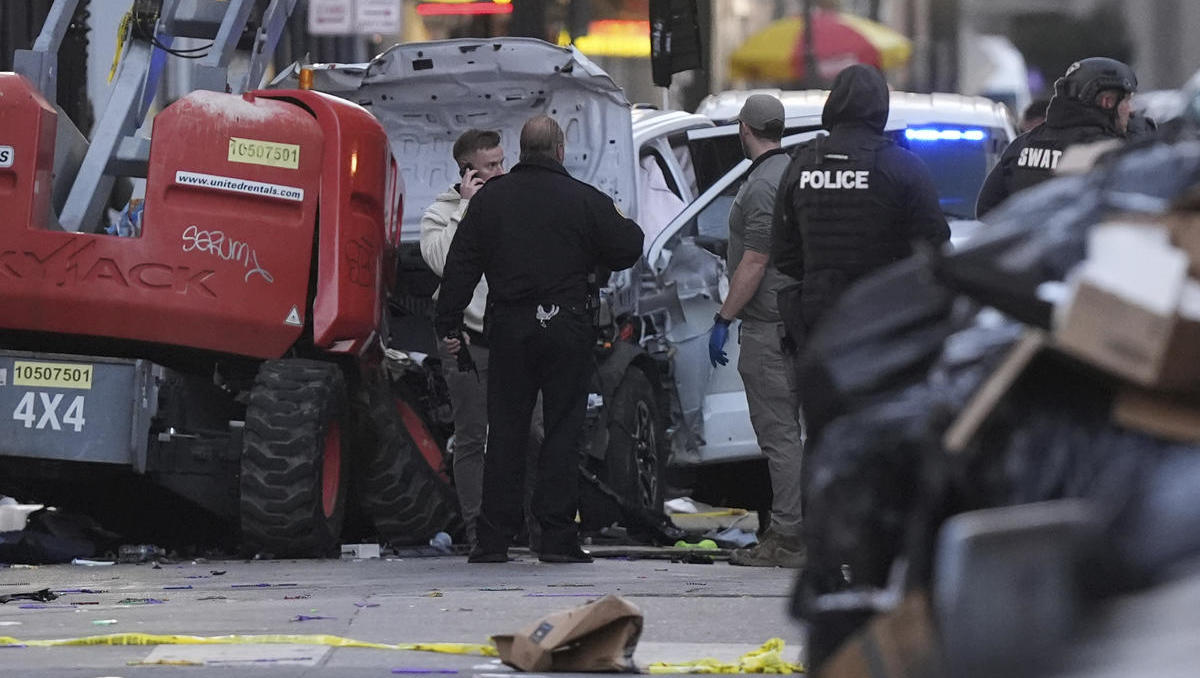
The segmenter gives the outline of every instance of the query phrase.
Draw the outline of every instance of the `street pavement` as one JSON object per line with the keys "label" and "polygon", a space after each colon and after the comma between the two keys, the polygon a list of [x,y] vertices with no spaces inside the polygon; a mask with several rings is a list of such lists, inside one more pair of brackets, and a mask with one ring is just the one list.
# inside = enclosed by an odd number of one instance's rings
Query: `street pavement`
{"label": "street pavement", "polygon": [[[794,572],[782,569],[733,567],[721,559],[712,564],[683,564],[659,558],[601,558],[592,564],[543,564],[527,552],[513,550],[514,563],[468,565],[464,556],[300,561],[191,561],[159,564],[120,564],[96,567],[64,565],[0,569],[0,596],[47,588],[64,593],[46,604],[22,600],[0,605],[0,636],[23,641],[119,634],[183,634],[197,636],[287,634],[325,634],[361,641],[392,644],[447,642],[487,644],[489,635],[514,631],[547,614],[579,605],[608,593],[623,595],[639,607],[644,615],[644,630],[634,659],[640,667],[655,661],[681,662],[708,657],[731,661],[775,636],[785,640],[784,660],[799,662],[803,635],[786,610]],[[494,658],[475,655],[337,647],[306,643],[290,644],[131,646],[0,647],[0,676],[126,677],[171,675],[394,676],[393,670],[478,676],[512,673]],[[134,665],[159,660],[184,664]]]}

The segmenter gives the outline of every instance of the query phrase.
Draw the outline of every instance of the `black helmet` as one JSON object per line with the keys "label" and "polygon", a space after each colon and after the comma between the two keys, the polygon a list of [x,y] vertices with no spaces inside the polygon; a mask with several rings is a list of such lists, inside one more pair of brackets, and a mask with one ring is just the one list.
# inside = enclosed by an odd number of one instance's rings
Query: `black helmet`
{"label": "black helmet", "polygon": [[1093,105],[1097,96],[1101,91],[1115,89],[1131,94],[1137,91],[1137,79],[1132,69],[1124,63],[1114,59],[1102,57],[1094,57],[1077,61],[1068,68],[1064,76],[1056,82],[1056,89],[1068,98],[1077,100],[1087,105]]}

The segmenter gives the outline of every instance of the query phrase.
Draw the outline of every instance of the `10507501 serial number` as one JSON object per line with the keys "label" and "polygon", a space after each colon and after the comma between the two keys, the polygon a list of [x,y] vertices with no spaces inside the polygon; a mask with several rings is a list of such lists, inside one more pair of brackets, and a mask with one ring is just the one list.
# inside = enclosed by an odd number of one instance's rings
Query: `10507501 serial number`
{"label": "10507501 serial number", "polygon": [[13,370],[13,386],[47,387],[54,388],[91,389],[94,367],[86,364],[52,363],[21,361],[14,361]]}

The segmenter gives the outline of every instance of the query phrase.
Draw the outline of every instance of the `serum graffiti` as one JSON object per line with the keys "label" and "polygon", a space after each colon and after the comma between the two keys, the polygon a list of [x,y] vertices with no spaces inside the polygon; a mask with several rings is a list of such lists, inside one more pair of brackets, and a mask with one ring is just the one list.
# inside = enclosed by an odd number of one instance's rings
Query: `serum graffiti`
{"label": "serum graffiti", "polygon": [[182,234],[183,245],[181,250],[185,253],[195,251],[202,252],[228,262],[240,263],[246,270],[244,281],[248,282],[252,276],[259,275],[268,283],[274,283],[274,277],[259,263],[256,251],[248,243],[228,237],[223,231],[199,229],[196,225],[190,225]]}

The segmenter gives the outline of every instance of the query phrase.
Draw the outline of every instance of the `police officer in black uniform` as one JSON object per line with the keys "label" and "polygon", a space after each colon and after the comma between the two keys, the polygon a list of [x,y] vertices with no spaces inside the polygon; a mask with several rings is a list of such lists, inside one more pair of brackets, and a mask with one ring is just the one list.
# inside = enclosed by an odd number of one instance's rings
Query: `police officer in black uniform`
{"label": "police officer in black uniform", "polygon": [[918,157],[883,134],[891,103],[885,77],[874,67],[858,65],[843,70],[836,78],[823,111],[822,124],[830,133],[801,146],[794,154],[778,190],[773,221],[772,257],[779,270],[801,282],[779,293],[779,309],[790,334],[799,343],[850,284],[873,271],[912,255],[914,241],[925,241],[938,248],[949,239],[949,231],[930,172]]}
{"label": "police officer in black uniform", "polygon": [[1125,139],[1129,130],[1132,94],[1137,91],[1137,79],[1132,69],[1122,62],[1110,58],[1094,57],[1075,62],[1055,84],[1055,93],[1049,105],[1044,122],[1016,139],[1009,145],[981,188],[976,207],[976,216],[981,218],[1013,194],[1051,178],[1067,147],[1109,139]]}
{"label": "police officer in black uniform", "polygon": [[481,513],[476,523],[476,543],[468,562],[506,562],[508,545],[522,523],[522,493],[530,418],[538,392],[542,391],[545,437],[539,458],[533,512],[542,529],[539,559],[545,562],[591,562],[591,557],[579,547],[575,519],[578,506],[579,444],[584,420],[595,339],[588,277],[599,267],[617,271],[631,266],[642,256],[643,232],[636,223],[622,215],[607,194],[571,177],[562,165],[565,149],[562,129],[551,117],[542,114],[527,121],[520,134],[520,162],[506,175],[492,178],[472,199],[450,248],[437,307],[437,329],[452,353],[468,349],[461,343],[462,315],[482,274],[486,274],[490,289],[485,332],[491,352],[488,379],[488,449],[485,459]]}

